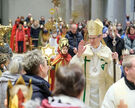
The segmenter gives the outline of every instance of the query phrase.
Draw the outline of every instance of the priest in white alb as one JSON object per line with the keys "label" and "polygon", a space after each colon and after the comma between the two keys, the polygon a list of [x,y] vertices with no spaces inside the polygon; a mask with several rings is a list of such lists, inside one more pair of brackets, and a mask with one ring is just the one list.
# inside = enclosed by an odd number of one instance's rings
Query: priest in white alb
{"label": "priest in white alb", "polygon": [[130,55],[126,57],[125,56],[123,61],[122,63],[124,71],[124,76],[125,74],[124,78],[121,79],[111,86],[108,90],[105,96],[102,106],[102,108],[135,108],[135,55]]}
{"label": "priest in white alb", "polygon": [[113,84],[113,59],[116,59],[117,62],[116,67],[116,78],[117,80],[120,79],[121,73],[120,66],[118,63],[118,55],[116,52],[112,53],[110,49],[106,46],[101,43],[102,37],[102,32],[103,26],[102,22],[98,19],[96,20],[92,20],[88,21],[87,26],[89,37],[89,45],[88,43],[85,47],[85,42],[82,40],[79,44],[78,48],[78,52],[72,59],[70,63],[71,64],[75,64],[73,63],[80,65],[84,70],[86,81],[85,80],[86,85],[84,89],[83,95],[82,97],[84,102],[91,108],[100,108],[106,92],[111,84]]}

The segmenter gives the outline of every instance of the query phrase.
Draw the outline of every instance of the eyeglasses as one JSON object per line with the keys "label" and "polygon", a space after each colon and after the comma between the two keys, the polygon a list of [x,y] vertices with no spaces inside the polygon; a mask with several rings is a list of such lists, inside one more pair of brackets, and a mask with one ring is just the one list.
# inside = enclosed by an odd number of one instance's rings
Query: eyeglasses
{"label": "eyeglasses", "polygon": [[113,32],[111,31],[116,32],[116,30],[115,30],[109,29],[110,32]]}
{"label": "eyeglasses", "polygon": [[99,35],[95,37],[88,37],[88,39],[92,40],[93,38],[93,40],[98,38],[102,35]]}

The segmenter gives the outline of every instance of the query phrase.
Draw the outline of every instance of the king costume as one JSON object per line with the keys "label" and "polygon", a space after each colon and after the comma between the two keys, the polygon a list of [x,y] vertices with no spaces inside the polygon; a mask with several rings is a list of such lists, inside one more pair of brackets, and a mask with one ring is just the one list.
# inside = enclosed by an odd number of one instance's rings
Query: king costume
{"label": "king costume", "polygon": [[[68,52],[69,45],[68,40],[67,38],[61,38],[59,42],[59,46],[58,50],[59,54],[53,59],[55,60],[53,60],[51,65],[55,67],[55,71],[53,71],[52,77],[51,90],[55,89],[54,88],[55,77],[55,73],[58,69],[59,67],[63,66],[68,65],[72,57],[71,56]],[[67,53],[65,54],[62,53],[62,51],[65,46],[67,49]]]}
{"label": "king costume", "polygon": [[[85,45],[86,49],[82,55],[83,56],[79,57],[76,55],[71,59],[70,64],[75,64],[73,63],[80,65],[84,70],[84,74],[86,79],[85,84],[86,84],[84,90],[82,98],[86,105],[90,106],[90,108],[100,108],[105,94],[109,87],[113,82],[113,66],[112,53],[110,49],[106,46],[101,43],[100,44],[97,49],[93,48],[90,44]],[[97,36],[103,33],[102,32],[103,25],[101,21],[97,19],[98,20],[92,21],[94,20],[89,21],[87,25],[89,36]],[[120,67],[117,63],[116,68],[116,73],[117,71],[116,78],[117,80],[120,79],[121,73]]]}
{"label": "king costume", "polygon": [[64,38],[63,38],[61,39],[60,39],[58,52],[60,53],[55,57],[55,58],[52,63],[53,67],[55,64],[55,71],[57,71],[60,66],[68,65],[72,57],[71,56],[68,52],[65,54],[62,53],[63,46],[64,48],[65,46],[68,50],[69,46],[68,39]]}

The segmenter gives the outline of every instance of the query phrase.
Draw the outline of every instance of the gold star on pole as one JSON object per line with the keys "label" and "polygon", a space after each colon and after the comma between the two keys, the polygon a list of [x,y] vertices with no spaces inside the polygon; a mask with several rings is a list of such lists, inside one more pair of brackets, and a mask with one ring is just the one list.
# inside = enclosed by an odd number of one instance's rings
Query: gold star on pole
{"label": "gold star on pole", "polygon": [[46,47],[42,47],[41,50],[43,55],[49,59],[53,56],[56,55],[55,52],[55,48],[51,46],[48,44],[47,43]]}
{"label": "gold star on pole", "polygon": [[[55,56],[56,55],[55,52],[55,48],[51,46],[48,44],[47,43],[46,47],[42,47],[41,50],[43,55],[47,58],[48,62],[48,65],[51,66],[51,57]],[[52,80],[50,76],[50,69],[48,72],[48,79],[50,85],[52,82]]]}

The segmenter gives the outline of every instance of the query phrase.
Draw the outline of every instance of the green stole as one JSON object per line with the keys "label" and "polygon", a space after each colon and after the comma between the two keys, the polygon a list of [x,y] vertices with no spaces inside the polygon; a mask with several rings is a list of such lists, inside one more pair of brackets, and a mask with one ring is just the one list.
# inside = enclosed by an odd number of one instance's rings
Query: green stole
{"label": "green stole", "polygon": [[[88,56],[85,56],[84,63],[84,71],[85,77],[86,79],[86,63],[91,61],[92,60],[88,60],[87,57]],[[85,102],[86,89],[86,80],[85,80],[85,84],[83,96],[83,102]]]}

